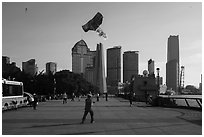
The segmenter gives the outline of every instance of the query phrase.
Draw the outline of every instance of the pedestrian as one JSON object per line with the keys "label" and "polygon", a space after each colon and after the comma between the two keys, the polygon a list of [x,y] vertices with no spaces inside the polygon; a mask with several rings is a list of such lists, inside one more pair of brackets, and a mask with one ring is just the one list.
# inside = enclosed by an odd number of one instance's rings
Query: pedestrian
{"label": "pedestrian", "polygon": [[97,101],[99,101],[99,93],[97,93]]}
{"label": "pedestrian", "polygon": [[106,101],[108,101],[108,93],[105,93]]}
{"label": "pedestrian", "polygon": [[85,120],[88,113],[90,113],[91,119],[91,123],[94,123],[94,113],[92,109],[92,107],[93,103],[91,98],[92,96],[93,95],[89,94],[88,93],[87,98],[85,101],[85,109],[81,124],[83,124]]}
{"label": "pedestrian", "polygon": [[148,103],[148,99],[150,95],[149,96],[149,92],[148,94],[146,90],[145,92],[145,101],[147,105]]}
{"label": "pedestrian", "polygon": [[81,98],[81,94],[79,92],[78,96],[78,100],[79,102]]}
{"label": "pedestrian", "polygon": [[37,106],[38,100],[37,96],[34,92],[33,96],[34,98],[33,104],[32,102],[33,106],[33,108],[35,111]]}
{"label": "pedestrian", "polygon": [[131,108],[132,104],[133,97],[132,93],[129,93],[129,96],[130,106]]}
{"label": "pedestrian", "polygon": [[63,97],[63,104],[67,103],[67,96],[66,92],[64,92]]}
{"label": "pedestrian", "polygon": [[150,104],[154,103],[152,101],[152,95],[149,95],[148,100],[148,104],[152,105]]}
{"label": "pedestrian", "polygon": [[71,102],[72,101],[74,101],[75,95],[73,91],[72,96]]}

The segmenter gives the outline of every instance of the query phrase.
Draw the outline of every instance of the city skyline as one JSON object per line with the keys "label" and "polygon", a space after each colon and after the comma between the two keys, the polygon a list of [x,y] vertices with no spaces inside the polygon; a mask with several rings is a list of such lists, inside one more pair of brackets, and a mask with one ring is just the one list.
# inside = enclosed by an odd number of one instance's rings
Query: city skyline
{"label": "city skyline", "polygon": [[[2,3],[2,55],[10,57],[11,62],[16,62],[18,67],[22,68],[22,62],[34,58],[40,71],[44,69],[47,62],[56,62],[58,65],[58,70],[66,69],[71,70],[72,66],[71,55],[71,50],[75,43],[83,38],[91,50],[95,50],[96,45],[101,42],[104,46],[104,50],[116,46],[122,46],[121,54],[125,51],[139,51],[139,74],[142,74],[143,70],[148,68],[148,60],[152,58],[155,62],[155,68],[160,67],[160,74],[165,81],[166,71],[165,65],[167,61],[166,57],[167,53],[167,40],[170,35],[179,35],[180,59],[180,66],[185,66],[185,80],[184,85],[194,85],[198,87],[200,80],[200,76],[202,72],[202,24],[202,3],[187,3],[183,2],[175,3],[149,3],[151,2],[143,3],[139,2],[129,3],[53,3],[28,3]],[[106,41],[101,38],[94,32],[84,33],[81,26],[94,16],[99,11],[103,14],[104,18],[101,28],[107,33],[108,37]],[[28,11],[24,11],[26,7]],[[105,61],[106,59],[106,52],[105,54]]]}

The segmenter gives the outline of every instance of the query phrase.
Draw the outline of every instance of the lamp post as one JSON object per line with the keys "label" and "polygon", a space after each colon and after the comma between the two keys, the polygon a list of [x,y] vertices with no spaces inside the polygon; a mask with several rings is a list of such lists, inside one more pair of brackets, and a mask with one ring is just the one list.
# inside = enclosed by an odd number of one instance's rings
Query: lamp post
{"label": "lamp post", "polygon": [[159,74],[160,68],[155,69],[157,70],[157,83],[158,91],[157,95],[159,95],[159,84],[160,86],[159,81]]}

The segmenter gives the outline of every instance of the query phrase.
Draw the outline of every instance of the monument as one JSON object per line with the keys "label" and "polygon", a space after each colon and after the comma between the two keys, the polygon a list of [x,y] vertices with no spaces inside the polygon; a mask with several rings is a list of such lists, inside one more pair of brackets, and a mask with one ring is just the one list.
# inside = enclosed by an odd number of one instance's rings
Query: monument
{"label": "monument", "polygon": [[96,54],[95,65],[95,85],[100,88],[99,89],[100,94],[107,93],[107,88],[105,74],[104,58],[103,46],[102,43],[98,43],[100,44],[97,44]]}

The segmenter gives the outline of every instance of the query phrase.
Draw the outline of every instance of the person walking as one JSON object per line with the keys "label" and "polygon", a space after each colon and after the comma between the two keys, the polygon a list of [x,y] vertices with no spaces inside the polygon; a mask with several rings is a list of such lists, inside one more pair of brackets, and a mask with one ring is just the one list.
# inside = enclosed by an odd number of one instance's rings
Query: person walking
{"label": "person walking", "polygon": [[34,99],[33,104],[33,108],[35,111],[37,106],[38,100],[37,95],[34,93],[33,95]]}
{"label": "person walking", "polygon": [[132,102],[133,98],[133,94],[131,93],[129,93],[129,97],[130,107],[133,105]]}
{"label": "person walking", "polygon": [[73,91],[72,96],[71,102],[72,101],[74,101],[75,95]]}
{"label": "person walking", "polygon": [[97,101],[99,101],[99,93],[97,93]]}
{"label": "person walking", "polygon": [[89,94],[88,93],[87,98],[85,101],[85,109],[81,124],[83,124],[85,120],[88,113],[90,113],[91,119],[91,123],[92,123],[96,122],[94,120],[94,113],[92,109],[92,107],[93,103],[91,98],[92,96],[93,95]]}
{"label": "person walking", "polygon": [[64,92],[63,97],[63,104],[67,103],[67,96],[66,92]]}

